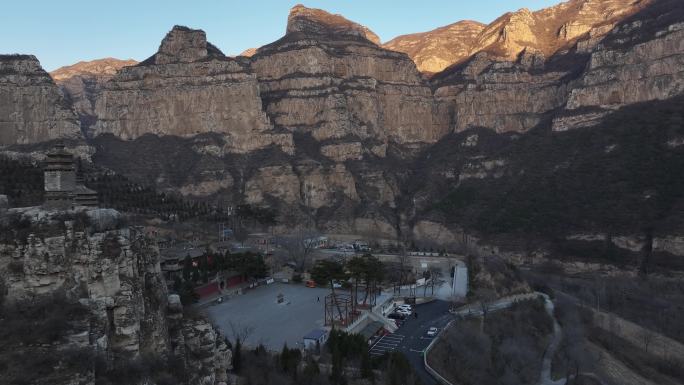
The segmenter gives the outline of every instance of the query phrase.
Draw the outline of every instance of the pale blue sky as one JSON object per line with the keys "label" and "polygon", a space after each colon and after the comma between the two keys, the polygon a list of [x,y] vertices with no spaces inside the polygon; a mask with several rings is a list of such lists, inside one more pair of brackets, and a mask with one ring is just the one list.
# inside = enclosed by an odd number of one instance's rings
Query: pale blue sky
{"label": "pale blue sky", "polygon": [[426,31],[464,19],[469,19],[487,23],[504,13],[526,7],[534,10],[555,4],[561,0],[336,0],[254,0],[246,1],[224,0],[118,0],[111,1],[89,0],[3,0],[0,15],[0,53],[23,53],[36,55],[47,71],[80,61],[108,57],[142,60],[154,53],[166,32],[175,24],[206,30],[209,40],[229,55],[235,55],[250,47],[258,47],[278,39],[284,34],[289,8],[300,2],[309,7],[321,8],[333,13],[339,13],[352,20],[367,26],[380,36],[383,42],[402,34]]}

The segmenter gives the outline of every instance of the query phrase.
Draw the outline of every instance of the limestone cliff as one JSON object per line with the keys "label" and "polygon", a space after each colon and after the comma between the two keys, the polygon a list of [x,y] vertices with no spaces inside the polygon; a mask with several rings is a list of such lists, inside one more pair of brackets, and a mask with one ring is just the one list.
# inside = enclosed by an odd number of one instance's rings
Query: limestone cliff
{"label": "limestone cliff", "polygon": [[320,10],[309,10],[297,5],[292,9],[288,22],[287,34],[281,39],[259,49],[251,59],[251,68],[258,78],[265,107],[275,126],[286,130],[309,133],[319,142],[332,144],[346,138],[363,142],[364,152],[372,152],[374,147],[390,142],[409,145],[419,145],[436,142],[447,130],[447,119],[434,109],[431,91],[424,83],[413,62],[405,55],[380,48],[359,31],[367,31],[337,15],[332,15]]}
{"label": "limestone cliff", "polygon": [[27,55],[0,55],[0,145],[27,144],[59,138],[81,138],[80,128],[76,115],[72,110],[49,75],[41,67],[35,56]]}
{"label": "limestone cliff", "polygon": [[[9,209],[0,218],[0,226],[3,232],[0,240],[0,290],[4,295],[5,304],[27,306],[31,302],[62,293],[68,302],[77,302],[87,313],[63,326],[68,334],[50,346],[50,354],[60,351],[81,351],[92,357],[101,357],[107,366],[120,366],[142,357],[174,358],[175,362],[184,367],[190,383],[213,384],[226,379],[226,370],[230,365],[230,352],[222,339],[206,321],[185,319],[177,296],[169,296],[159,263],[159,252],[154,244],[136,231],[121,225],[121,216],[115,210],[78,208],[74,211],[55,212],[34,208]],[[57,376],[61,373],[67,378],[87,378],[82,384],[94,384],[103,373],[103,369],[88,368],[80,373],[69,373],[69,365],[60,365],[50,375]],[[137,378],[135,383],[147,383],[144,378]],[[74,383],[57,381],[52,383]]]}
{"label": "limestone cliff", "polygon": [[137,61],[131,59],[127,60],[121,60],[113,58],[107,58],[85,62],[80,62],[73,65],[62,67],[50,73],[50,75],[60,88],[69,101],[80,119],[83,131],[88,135],[89,127],[96,119],[94,111],[95,98],[97,94],[101,89],[103,84],[111,79],[121,68],[137,64]]}
{"label": "limestone cliff", "polygon": [[263,110],[257,80],[240,62],[227,57],[207,41],[204,32],[176,26],[164,38],[157,53],[138,65],[124,68],[110,81],[104,84],[95,104],[95,113],[97,120],[92,131],[93,136],[110,133],[123,139],[134,139],[147,134],[190,137],[205,133],[219,133],[226,140],[221,151],[243,153],[272,145],[278,146],[286,152],[292,152],[291,135],[275,132]]}
{"label": "limestone cliff", "polygon": [[[576,39],[570,47],[549,57],[542,50],[526,47],[514,61],[502,61],[496,53],[481,52],[465,62],[434,76],[431,80],[438,103],[454,117],[452,125],[457,132],[472,127],[487,127],[499,132],[525,132],[544,122],[554,120],[554,130],[560,131],[595,124],[609,111],[628,104],[672,97],[682,92],[682,72],[680,63],[683,54],[681,24],[684,16],[671,2],[661,1],[631,16],[614,26],[591,28],[589,32]],[[594,9],[588,6],[594,3],[584,3],[578,10]],[[571,2],[557,7],[568,7],[575,3]],[[606,1],[605,7],[615,3]]]}
{"label": "limestone cliff", "polygon": [[676,8],[677,2],[661,2],[642,15],[638,15],[615,28],[591,51],[587,66],[577,85],[573,87],[562,112],[554,119],[553,130],[560,131],[597,124],[608,113],[626,105],[653,100],[662,100],[674,97],[684,92],[684,13],[681,8]]}

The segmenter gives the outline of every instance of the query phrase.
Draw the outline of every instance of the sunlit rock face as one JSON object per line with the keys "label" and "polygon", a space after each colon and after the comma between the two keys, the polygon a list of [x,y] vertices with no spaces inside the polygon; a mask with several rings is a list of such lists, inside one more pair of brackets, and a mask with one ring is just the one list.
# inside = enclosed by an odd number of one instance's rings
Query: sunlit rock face
{"label": "sunlit rock face", "polygon": [[225,138],[225,151],[241,153],[273,145],[279,146],[286,152],[292,152],[291,135],[274,132],[268,118],[262,109],[258,84],[254,75],[243,65],[224,55],[215,47],[207,42],[205,32],[176,26],[164,39],[157,53],[145,61],[135,66],[123,68],[113,79],[105,84],[95,103],[95,114],[98,120],[93,127],[92,136],[109,133],[123,139],[134,139],[146,134],[165,135],[188,137],[210,132],[223,134]]}
{"label": "sunlit rock face", "polygon": [[576,87],[572,89],[563,112],[554,119],[553,130],[560,131],[594,125],[610,112],[627,105],[647,101],[668,99],[684,92],[684,23],[681,9],[672,9],[671,11],[652,18],[639,18],[614,29],[610,33],[592,52],[586,69]]}
{"label": "sunlit rock face", "polygon": [[[650,8],[642,9],[649,2],[607,2],[599,4],[588,1],[566,3],[535,13],[523,12],[516,17],[524,19],[541,15],[551,19],[553,15],[584,15],[590,28],[579,37],[574,36],[567,47],[550,56],[544,52],[554,52],[551,45],[529,44],[511,61],[502,60],[502,50],[483,51],[459,65],[446,70],[431,79],[439,108],[445,108],[453,119],[452,126],[457,133],[472,127],[485,127],[500,132],[526,132],[544,122],[553,121],[554,130],[559,131],[596,124],[606,113],[628,104],[672,97],[682,92],[682,79],[681,60],[682,50],[681,11],[675,8],[668,9],[666,4],[656,11],[657,3]],[[629,3],[612,14],[611,24],[600,18],[591,18],[592,12],[605,7],[617,7],[622,3]],[[536,40],[544,34],[532,33]],[[519,25],[514,30],[526,29]],[[617,23],[621,16],[625,21]]]}
{"label": "sunlit rock face", "polygon": [[298,4],[291,9],[288,19],[286,33],[289,34],[300,32],[309,35],[316,35],[333,37],[337,36],[352,37],[360,37],[369,41],[375,44],[380,44],[380,40],[378,36],[366,27],[348,20],[341,15],[331,14],[325,11],[318,9],[308,8],[300,4]]}
{"label": "sunlit rock face", "polygon": [[540,52],[548,57],[563,49],[567,48],[577,40],[594,31],[594,35],[607,33],[615,23],[637,12],[646,6],[652,1],[632,0],[572,0],[560,4],[533,12],[525,8],[505,14],[488,25],[470,21],[462,21],[427,32],[400,36],[384,44],[386,48],[407,53],[416,63],[420,71],[428,73],[437,73],[452,65],[460,63],[480,52],[486,52],[495,60],[514,61],[523,51],[532,49]]}
{"label": "sunlit rock face", "polygon": [[67,138],[76,139],[81,137],[80,127],[76,116],[59,90],[48,74],[43,70],[35,56],[29,55],[0,55],[0,145],[29,144],[60,138]]}
{"label": "sunlit rock face", "polygon": [[484,29],[486,25],[473,21],[461,21],[456,23],[427,32],[404,35],[395,38],[383,44],[383,47],[395,51],[406,53],[415,62],[417,67],[421,72],[436,73],[455,63],[461,62],[470,56],[473,44]]}

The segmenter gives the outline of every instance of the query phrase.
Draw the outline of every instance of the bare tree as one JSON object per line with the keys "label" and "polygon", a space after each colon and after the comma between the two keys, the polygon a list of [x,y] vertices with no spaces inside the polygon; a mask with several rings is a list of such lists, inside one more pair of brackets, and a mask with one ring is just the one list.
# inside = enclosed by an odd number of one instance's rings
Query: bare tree
{"label": "bare tree", "polygon": [[250,325],[245,325],[232,322],[234,321],[229,321],[229,325],[233,338],[236,342],[239,341],[242,343],[254,332],[255,328]]}
{"label": "bare tree", "polygon": [[480,332],[484,332],[484,325],[491,306],[491,302],[496,299],[496,293],[493,289],[487,288],[481,288],[476,291],[476,296],[479,300],[479,306],[482,313],[480,328]]}
{"label": "bare tree", "polygon": [[648,353],[649,347],[654,341],[656,337],[655,333],[649,329],[645,328],[641,328],[640,333],[639,331],[640,338],[644,344],[644,349],[646,353]]}
{"label": "bare tree", "polygon": [[313,251],[317,248],[317,244],[316,240],[321,234],[315,230],[298,228],[292,233],[278,238],[278,243],[286,252],[289,258],[294,261],[299,271],[303,271],[309,267]]}

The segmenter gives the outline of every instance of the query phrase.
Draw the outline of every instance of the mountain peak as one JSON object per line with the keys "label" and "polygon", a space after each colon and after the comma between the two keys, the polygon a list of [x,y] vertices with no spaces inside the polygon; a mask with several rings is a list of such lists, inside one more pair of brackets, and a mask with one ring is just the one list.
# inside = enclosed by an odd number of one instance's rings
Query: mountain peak
{"label": "mountain peak", "polygon": [[128,66],[132,66],[138,63],[138,62],[132,59],[124,60],[110,57],[89,61],[81,61],[72,65],[61,67],[49,73],[55,82],[60,83],[69,79],[75,76],[82,76],[86,75],[97,76],[113,76],[122,68]]}
{"label": "mountain peak", "polygon": [[296,4],[290,11],[286,33],[289,34],[298,32],[308,35],[330,36],[341,35],[359,37],[366,39],[376,44],[380,45],[380,38],[368,28],[357,23],[351,21],[338,14],[332,14],[320,9],[308,8],[301,4]]}
{"label": "mountain peak", "polygon": [[217,57],[221,58],[226,56],[220,50],[207,41],[205,32],[200,29],[192,29],[185,26],[176,25],[172,29],[163,39],[157,53],[152,57],[140,64],[149,64],[152,59],[154,64],[185,63],[199,61],[211,57]]}

